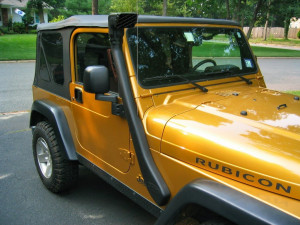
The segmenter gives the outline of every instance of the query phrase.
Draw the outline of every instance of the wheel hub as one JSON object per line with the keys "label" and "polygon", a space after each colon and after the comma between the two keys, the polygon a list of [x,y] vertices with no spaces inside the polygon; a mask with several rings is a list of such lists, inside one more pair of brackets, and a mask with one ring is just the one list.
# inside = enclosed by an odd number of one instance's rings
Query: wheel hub
{"label": "wheel hub", "polygon": [[37,141],[36,148],[36,150],[37,158],[40,170],[42,173],[46,178],[50,178],[52,174],[52,160],[49,148],[47,142],[41,137],[39,137]]}

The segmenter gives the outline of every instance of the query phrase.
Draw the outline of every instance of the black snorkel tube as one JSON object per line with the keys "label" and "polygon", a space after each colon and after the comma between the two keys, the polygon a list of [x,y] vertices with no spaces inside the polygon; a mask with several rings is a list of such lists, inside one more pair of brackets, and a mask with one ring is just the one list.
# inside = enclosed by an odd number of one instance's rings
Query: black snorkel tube
{"label": "black snorkel tube", "polygon": [[123,38],[124,34],[124,28],[129,28],[134,27],[137,22],[137,14],[131,13],[124,13],[120,14],[112,14],[108,16],[109,34],[112,54],[114,59],[116,70],[118,75],[120,92],[124,106],[126,118],[128,122],[130,131],[132,137],[135,150],[140,167],[144,180],[144,182],[150,194],[156,203],[161,206],[166,204],[170,197],[170,192],[153,159],[151,154],[146,136],[142,122],[138,114],[136,103],[132,91],[122,49]]}

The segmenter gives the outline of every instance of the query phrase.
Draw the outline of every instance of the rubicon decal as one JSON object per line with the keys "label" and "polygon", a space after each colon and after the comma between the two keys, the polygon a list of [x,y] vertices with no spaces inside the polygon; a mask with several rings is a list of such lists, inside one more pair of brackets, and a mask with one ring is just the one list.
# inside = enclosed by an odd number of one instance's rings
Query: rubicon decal
{"label": "rubicon decal", "polygon": [[267,190],[274,192],[281,193],[279,194],[290,196],[293,190],[291,185],[287,184],[284,182],[278,181],[272,178],[266,177],[264,177],[258,174],[251,173],[246,171],[238,170],[238,169],[223,165],[220,163],[215,162],[211,160],[203,159],[205,158],[196,157],[196,164],[207,170],[214,172],[232,179],[237,180],[243,183],[245,183]]}

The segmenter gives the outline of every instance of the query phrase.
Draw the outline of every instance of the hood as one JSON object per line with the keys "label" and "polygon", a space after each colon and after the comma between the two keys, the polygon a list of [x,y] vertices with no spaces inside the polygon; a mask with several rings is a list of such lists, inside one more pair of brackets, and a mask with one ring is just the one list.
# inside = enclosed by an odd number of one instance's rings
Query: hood
{"label": "hood", "polygon": [[295,96],[265,89],[253,88],[247,90],[221,91],[207,94],[204,98],[195,95],[178,98],[171,103],[157,107],[158,113],[153,110],[157,122],[164,126],[161,136],[161,152],[182,161],[229,178],[276,193],[294,198],[300,199],[300,101]]}

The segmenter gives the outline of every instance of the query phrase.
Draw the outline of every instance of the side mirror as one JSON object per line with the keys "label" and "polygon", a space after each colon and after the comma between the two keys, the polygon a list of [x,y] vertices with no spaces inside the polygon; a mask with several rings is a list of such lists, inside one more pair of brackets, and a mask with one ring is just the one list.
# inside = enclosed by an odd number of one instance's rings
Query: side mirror
{"label": "side mirror", "polygon": [[84,90],[89,93],[102,94],[107,93],[109,90],[110,84],[108,70],[105,66],[88,66],[85,70],[84,72],[83,81]]}
{"label": "side mirror", "polygon": [[84,73],[83,82],[84,91],[95,94],[95,99],[98,100],[104,101],[117,102],[117,94],[113,93],[109,93],[110,85],[110,80],[108,70],[105,66],[89,66],[85,69]]}

